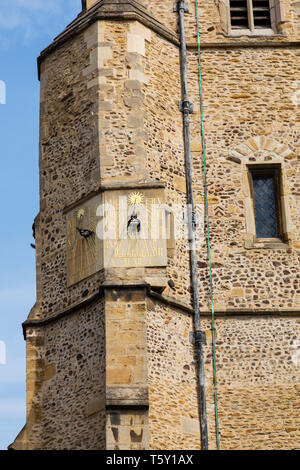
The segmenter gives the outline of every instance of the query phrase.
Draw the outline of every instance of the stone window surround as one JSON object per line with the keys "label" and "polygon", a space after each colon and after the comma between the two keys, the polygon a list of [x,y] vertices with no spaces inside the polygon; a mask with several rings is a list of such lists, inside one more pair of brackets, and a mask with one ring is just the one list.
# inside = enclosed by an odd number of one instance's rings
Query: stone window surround
{"label": "stone window surround", "polygon": [[[289,249],[291,244],[291,236],[292,228],[290,223],[288,201],[288,196],[286,187],[284,183],[285,177],[284,164],[279,160],[273,159],[267,162],[248,162],[244,164],[243,173],[244,179],[243,187],[246,196],[245,200],[246,212],[246,229],[245,248],[250,249]],[[283,238],[265,239],[256,237],[254,202],[251,188],[250,173],[251,168],[279,168],[280,170],[280,206],[281,223],[283,228]]]}
{"label": "stone window surround", "polygon": [[[235,30],[231,28],[230,0],[218,0],[221,23],[222,29],[226,36],[231,37],[240,37],[244,36],[255,37],[276,36],[279,32],[279,25],[285,21],[285,14],[282,0],[270,0],[271,18],[272,28],[262,29],[237,29]],[[248,5],[250,5],[249,0],[248,1]],[[252,9],[252,3],[251,6]]]}
{"label": "stone window surround", "polygon": [[[241,165],[242,196],[244,201],[245,209],[245,236],[244,240],[246,249],[280,249],[291,250],[295,238],[294,227],[291,221],[290,213],[289,200],[291,196],[287,181],[285,161],[290,159],[294,156],[294,152],[285,144],[280,143],[270,136],[261,135],[250,138],[236,148],[230,151],[227,160],[235,163]],[[256,239],[255,218],[251,186],[249,178],[249,168],[252,166],[262,166],[266,167],[275,166],[281,170],[280,193],[281,208],[280,206],[283,239]]]}

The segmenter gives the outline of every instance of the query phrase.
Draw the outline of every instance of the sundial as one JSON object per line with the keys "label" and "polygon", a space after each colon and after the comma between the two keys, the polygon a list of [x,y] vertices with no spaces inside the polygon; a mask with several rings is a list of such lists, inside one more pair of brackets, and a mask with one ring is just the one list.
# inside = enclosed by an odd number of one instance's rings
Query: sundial
{"label": "sundial", "polygon": [[124,191],[113,191],[106,193],[105,198],[108,205],[114,208],[113,212],[116,216],[116,238],[104,239],[104,261],[105,267],[135,267],[166,266],[167,262],[166,225],[166,215],[164,205],[164,191],[161,189],[147,190],[124,193]]}
{"label": "sundial", "polygon": [[104,268],[157,267],[167,266],[166,213],[164,203],[164,189],[145,189],[141,191],[119,190],[106,191],[92,198],[88,201],[67,212],[67,278],[68,286],[75,284]]}

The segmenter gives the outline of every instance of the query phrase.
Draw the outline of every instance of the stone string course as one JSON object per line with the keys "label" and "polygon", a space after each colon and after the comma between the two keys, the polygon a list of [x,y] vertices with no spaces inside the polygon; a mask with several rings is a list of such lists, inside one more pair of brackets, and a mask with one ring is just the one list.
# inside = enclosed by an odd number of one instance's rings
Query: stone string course
{"label": "stone string course", "polygon": [[[186,241],[178,239],[169,254],[167,268],[122,269],[115,272],[103,270],[67,288],[66,251],[66,208],[107,184],[123,185],[156,182],[164,183],[167,204],[185,206],[186,196],[182,117],[177,105],[181,98],[179,48],[139,21],[102,20],[93,23],[41,59],[40,212],[36,220],[37,268],[37,301],[29,316],[29,320],[45,320],[82,301],[86,292],[91,296],[107,281],[102,298],[64,318],[44,326],[27,326],[27,424],[11,447],[22,449],[200,449],[198,389],[195,350],[188,337],[194,326],[191,315],[148,297],[142,283],[147,276],[166,276],[175,283],[162,292],[180,303],[191,305],[189,258]],[[300,310],[299,260],[300,256],[300,187],[299,158],[300,106],[298,102],[300,51],[296,43],[299,39],[300,14],[297,2],[283,0],[286,18],[273,38],[251,37],[233,38],[224,33],[218,0],[199,1],[202,42],[227,44],[226,48],[209,47],[202,50],[204,117],[206,137],[208,191],[215,309],[233,314],[216,319],[216,345],[221,449],[290,449],[299,447],[299,346],[300,336],[298,316],[280,316],[281,312]],[[287,240],[281,247],[258,249],[253,242],[249,188],[246,173],[248,163],[271,163],[281,164]],[[203,173],[197,50],[189,46],[187,57],[189,92],[195,111],[191,116],[191,143],[195,200],[201,215],[204,209]],[[209,343],[204,347],[210,449],[216,446],[214,414],[212,352],[210,322],[207,317],[202,322]],[[200,309],[207,311],[210,307],[206,230],[202,221],[198,257]],[[173,12],[173,0],[140,1],[158,21],[176,33],[178,17]],[[195,43],[194,1],[190,1],[190,12],[186,17],[188,44]],[[243,309],[260,311],[261,315],[238,316]],[[132,403],[141,396],[139,410]],[[277,47],[274,41],[294,44]],[[117,405],[109,405],[110,393]],[[240,41],[250,47],[237,47]]]}

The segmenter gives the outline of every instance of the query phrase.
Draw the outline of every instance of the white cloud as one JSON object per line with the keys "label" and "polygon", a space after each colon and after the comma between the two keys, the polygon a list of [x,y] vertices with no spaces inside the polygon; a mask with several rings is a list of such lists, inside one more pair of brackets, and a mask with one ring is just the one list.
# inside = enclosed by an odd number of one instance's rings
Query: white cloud
{"label": "white cloud", "polygon": [[29,40],[39,35],[44,32],[49,32],[53,31],[55,35],[54,29],[56,24],[66,21],[67,22],[75,16],[80,10],[80,0],[6,0],[0,0],[0,30],[18,30],[22,31],[24,39]]}

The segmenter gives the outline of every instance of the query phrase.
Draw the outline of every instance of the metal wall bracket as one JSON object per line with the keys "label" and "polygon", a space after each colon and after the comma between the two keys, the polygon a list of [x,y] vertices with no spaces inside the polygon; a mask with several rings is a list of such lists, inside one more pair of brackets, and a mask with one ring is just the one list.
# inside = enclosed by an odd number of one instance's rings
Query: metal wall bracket
{"label": "metal wall bracket", "polygon": [[[194,227],[198,227],[200,225],[200,221],[199,214],[194,212],[195,213],[191,213],[191,221]],[[190,222],[190,212],[187,210],[185,210],[184,215],[184,222],[187,226]]]}
{"label": "metal wall bracket", "polygon": [[173,11],[178,13],[180,8],[183,8],[185,13],[189,13],[189,5],[188,3],[183,1],[184,0],[180,0],[180,1],[174,3],[173,7]]}
{"label": "metal wall bracket", "polygon": [[190,342],[193,344],[197,344],[195,343],[199,342],[206,345],[207,344],[206,337],[206,333],[203,331],[198,331],[194,332],[190,332]]}
{"label": "metal wall bracket", "polygon": [[192,103],[188,101],[179,101],[179,110],[182,112],[189,112],[187,113],[192,114],[194,112],[194,108],[193,103]]}

